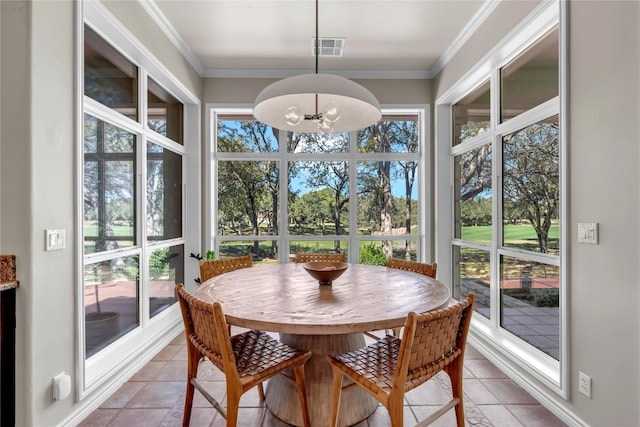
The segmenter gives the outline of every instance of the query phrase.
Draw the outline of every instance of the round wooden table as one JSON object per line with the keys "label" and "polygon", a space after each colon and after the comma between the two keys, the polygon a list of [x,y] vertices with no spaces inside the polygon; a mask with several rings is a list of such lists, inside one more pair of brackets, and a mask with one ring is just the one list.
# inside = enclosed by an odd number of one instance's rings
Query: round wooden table
{"label": "round wooden table", "polygon": [[[197,288],[195,295],[203,301],[219,301],[230,325],[280,333],[280,340],[296,348],[313,351],[312,357],[305,366],[305,376],[312,426],[325,426],[330,415],[332,371],[326,360],[326,354],[337,354],[365,347],[363,332],[403,326],[408,311],[424,312],[444,307],[448,304],[450,296],[448,288],[439,281],[420,274],[385,267],[353,264],[330,286],[321,285],[305,271],[301,264],[289,263],[240,269],[209,279]],[[301,413],[295,387],[279,375],[267,382],[266,405],[276,417],[292,425],[302,426]],[[356,424],[366,418],[375,410],[377,403],[359,387],[352,387],[342,392],[338,425],[345,426]]]}

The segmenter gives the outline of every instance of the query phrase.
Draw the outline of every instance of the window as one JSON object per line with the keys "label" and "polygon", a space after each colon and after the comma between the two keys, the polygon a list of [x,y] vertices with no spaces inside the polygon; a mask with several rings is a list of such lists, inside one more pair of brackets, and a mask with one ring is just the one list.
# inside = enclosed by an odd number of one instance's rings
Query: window
{"label": "window", "polygon": [[250,113],[217,109],[212,116],[211,126],[217,130],[212,146],[214,155],[211,167],[212,175],[211,247],[221,257],[253,254],[255,264],[293,261],[296,252],[344,252],[350,262],[385,265],[387,255],[420,261],[423,256],[425,236],[421,216],[419,177],[421,173],[423,112],[387,113],[378,124],[356,132],[332,134],[328,136],[279,131],[254,120]]}
{"label": "window", "polygon": [[469,291],[476,295],[474,324],[478,325],[477,332],[506,354],[519,360],[519,365],[531,367],[533,373],[552,386],[563,388],[560,370],[566,339],[563,335],[561,303],[564,286],[562,282],[562,200],[560,104],[560,40],[557,13],[541,14],[534,17],[519,45],[512,41],[498,46],[486,64],[478,64],[485,73],[472,73],[439,102],[438,111],[450,116],[453,127],[449,140],[450,169],[453,180],[451,199],[451,231],[450,264],[454,298],[464,298]]}
{"label": "window", "polygon": [[83,390],[90,387],[122,361],[124,357],[108,357],[120,352],[129,355],[139,350],[147,329],[168,324],[168,316],[160,316],[175,304],[175,283],[184,281],[184,262],[185,244],[183,220],[184,208],[183,167],[185,155],[183,128],[184,104],[157,80],[149,77],[149,70],[134,62],[100,36],[91,26],[84,24],[84,65],[82,155],[80,170],[82,178],[82,271],[81,275],[82,315],[81,357],[85,368]]}

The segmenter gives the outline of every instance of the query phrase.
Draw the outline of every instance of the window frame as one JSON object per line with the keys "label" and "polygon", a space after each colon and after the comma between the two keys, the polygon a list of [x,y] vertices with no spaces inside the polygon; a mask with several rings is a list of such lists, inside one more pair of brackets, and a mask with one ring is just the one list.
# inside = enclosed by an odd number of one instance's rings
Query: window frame
{"label": "window frame", "polygon": [[[491,360],[522,384],[531,384],[521,370],[532,376],[565,399],[569,393],[568,283],[566,269],[568,238],[567,190],[566,105],[566,5],[556,1],[540,5],[464,76],[436,100],[436,183],[440,189],[446,181],[448,188],[454,189],[453,161],[455,156],[486,143],[492,145],[492,213],[492,243],[486,245],[454,238],[453,191],[438,193],[436,216],[440,219],[436,238],[438,262],[442,280],[453,283],[453,246],[490,250],[491,302],[491,319],[474,315],[469,339]],[[502,163],[502,136],[559,113],[560,199],[560,256],[520,251],[502,245]],[[559,360],[554,359],[500,327],[499,307],[500,303],[500,260],[502,256],[513,256],[528,261],[542,262],[560,267],[560,289]],[[555,27],[559,27],[559,95],[500,124],[500,70]],[[452,146],[453,128],[452,105],[484,83],[488,78],[491,85],[491,125],[489,131],[469,139],[462,144]]]}
{"label": "window frame", "polygon": [[[182,244],[184,254],[188,253],[188,243],[195,241],[199,247],[200,226],[187,227],[187,223],[198,224],[199,212],[200,170],[186,168],[199,157],[200,137],[200,100],[191,93],[137,41],[135,37],[99,2],[77,2],[75,6],[75,57],[76,163],[76,224],[75,228],[76,242],[76,347],[77,399],[82,400],[104,384],[117,384],[118,378],[115,374],[125,369],[136,369],[148,361],[158,347],[166,344],[181,331],[182,324],[178,304],[174,304],[149,318],[149,255],[155,250]],[[134,208],[137,219],[135,232],[136,244],[130,247],[88,255],[84,255],[83,174],[84,167],[83,130],[85,112],[136,135],[136,152],[135,191],[137,203]],[[139,320],[135,328],[89,357],[85,357],[84,294],[84,265],[116,257],[139,256],[138,302]],[[84,27],[89,27],[129,61],[138,67],[137,97],[140,103],[137,120],[132,120],[84,95]],[[161,240],[148,240],[146,229],[147,208],[146,203],[147,145],[148,141],[180,156],[182,165],[181,209],[182,219],[180,236]],[[147,124],[147,86],[149,77],[183,103],[183,145],[151,130]],[[195,269],[184,256],[182,260],[185,281],[194,274]],[[192,203],[196,208],[187,208]]]}
{"label": "window frame", "polygon": [[[428,143],[430,106],[426,105],[412,105],[383,108],[383,116],[396,116],[417,115],[419,138],[418,153],[358,153],[355,132],[351,133],[349,153],[286,153],[286,133],[282,131],[279,151],[263,153],[219,153],[216,149],[216,127],[218,115],[252,116],[252,107],[244,104],[205,104],[205,130],[207,137],[205,143],[206,162],[205,171],[205,181],[210,188],[217,188],[216,160],[272,160],[280,162],[280,168],[289,161],[313,161],[324,160],[328,157],[336,161],[345,160],[351,162],[382,159],[403,160],[409,159],[418,161],[418,216],[421,232],[415,239],[418,248],[419,260],[428,261],[432,259],[433,242],[430,224],[431,218],[431,205],[426,195],[431,187],[431,175],[426,165],[430,165],[430,152]],[[359,248],[361,241],[402,240],[405,235],[360,235],[356,233],[341,235],[319,235],[309,236],[290,234],[288,228],[275,235],[247,236],[217,236],[217,198],[213,196],[213,192],[207,191],[205,197],[205,211],[204,232],[205,238],[203,252],[214,250],[217,254],[220,241],[245,241],[249,240],[272,241],[277,240],[279,248],[286,248],[278,252],[278,263],[285,263],[289,261],[289,249],[291,241],[332,241],[338,239],[347,241],[349,262],[356,262],[359,258]],[[287,224],[288,197],[280,197],[280,210],[279,225]],[[357,224],[356,197],[350,197],[349,224]],[[353,189],[357,188],[357,168],[350,168],[349,188]],[[280,173],[280,189],[287,189],[288,185],[286,173]]]}

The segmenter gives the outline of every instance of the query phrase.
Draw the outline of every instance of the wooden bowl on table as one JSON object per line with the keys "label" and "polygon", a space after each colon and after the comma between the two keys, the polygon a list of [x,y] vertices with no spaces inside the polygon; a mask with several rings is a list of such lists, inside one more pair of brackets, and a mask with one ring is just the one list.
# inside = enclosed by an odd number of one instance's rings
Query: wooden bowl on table
{"label": "wooden bowl on table", "polygon": [[314,278],[318,280],[320,285],[331,285],[334,280],[344,273],[348,267],[348,264],[344,262],[322,261],[316,262],[308,262],[302,264],[303,268]]}

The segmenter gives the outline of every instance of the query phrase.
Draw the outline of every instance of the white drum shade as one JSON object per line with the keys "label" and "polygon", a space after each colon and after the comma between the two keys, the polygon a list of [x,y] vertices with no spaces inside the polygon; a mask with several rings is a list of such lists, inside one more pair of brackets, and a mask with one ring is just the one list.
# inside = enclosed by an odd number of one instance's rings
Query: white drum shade
{"label": "white drum shade", "polygon": [[[347,132],[362,129],[377,123],[381,118],[380,106],[374,95],[366,88],[344,77],[328,74],[304,74],[280,80],[268,86],[260,92],[255,101],[253,112],[254,117],[261,122],[278,129],[304,133],[319,133],[318,120],[303,120],[297,125],[288,124],[285,115],[291,107],[296,107],[302,114],[311,115],[322,113],[323,107],[329,103],[336,104],[340,112],[340,116],[333,124],[333,132]],[[318,95],[316,106],[316,94]]]}

